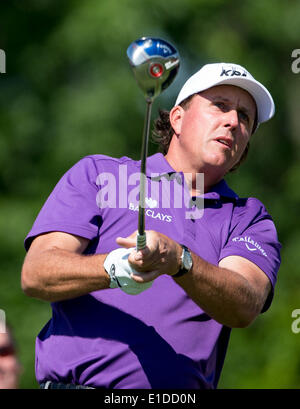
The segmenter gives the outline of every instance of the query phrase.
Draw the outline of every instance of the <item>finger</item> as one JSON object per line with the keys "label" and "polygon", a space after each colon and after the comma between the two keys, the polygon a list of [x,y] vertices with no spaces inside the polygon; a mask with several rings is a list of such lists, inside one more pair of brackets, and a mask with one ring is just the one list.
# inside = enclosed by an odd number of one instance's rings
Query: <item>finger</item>
{"label": "finger", "polygon": [[143,272],[145,271],[145,267],[142,261],[139,261],[135,260],[134,255],[133,256],[134,251],[129,255],[128,260],[129,264],[131,268],[139,272]]}
{"label": "finger", "polygon": [[153,259],[153,256],[150,249],[146,246],[145,248],[138,250],[135,248],[131,253],[129,259],[129,261],[133,262],[137,261],[146,262]]}
{"label": "finger", "polygon": [[159,271],[155,270],[153,271],[147,272],[143,272],[136,274],[137,273],[132,273],[131,275],[132,279],[138,283],[142,283],[149,282],[157,278],[157,277],[162,274]]}
{"label": "finger", "polygon": [[128,261],[132,268],[139,272],[143,271],[144,272],[148,272],[156,269],[155,265],[155,261],[153,257],[151,257],[151,252],[147,249],[145,247],[145,249],[137,251],[136,250],[132,250],[132,251],[128,258]]}
{"label": "finger", "polygon": [[135,247],[136,243],[136,239],[130,236],[126,238],[120,237],[119,236],[116,240],[116,243],[121,246],[126,248]]}
{"label": "finger", "polygon": [[137,250],[133,251],[132,255],[136,261],[144,261],[144,262],[152,258],[152,254],[149,248],[147,247],[144,248],[139,250]]}

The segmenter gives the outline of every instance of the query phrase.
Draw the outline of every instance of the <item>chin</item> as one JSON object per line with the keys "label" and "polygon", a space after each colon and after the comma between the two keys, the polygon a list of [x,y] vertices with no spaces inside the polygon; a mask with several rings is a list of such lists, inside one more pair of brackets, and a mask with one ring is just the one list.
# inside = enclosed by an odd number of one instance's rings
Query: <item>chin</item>
{"label": "chin", "polygon": [[228,166],[228,158],[223,154],[212,154],[207,157],[205,162],[209,165],[214,167],[227,168]]}

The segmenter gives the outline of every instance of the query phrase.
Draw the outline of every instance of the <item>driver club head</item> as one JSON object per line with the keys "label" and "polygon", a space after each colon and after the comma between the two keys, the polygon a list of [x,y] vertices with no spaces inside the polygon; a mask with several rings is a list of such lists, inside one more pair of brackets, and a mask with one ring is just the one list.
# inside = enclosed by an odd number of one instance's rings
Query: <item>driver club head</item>
{"label": "driver club head", "polygon": [[178,53],[174,46],[168,42],[158,38],[143,37],[131,43],[127,50],[127,55],[137,82],[144,94],[146,100],[151,102],[164,90],[172,83],[178,73],[180,62]]}

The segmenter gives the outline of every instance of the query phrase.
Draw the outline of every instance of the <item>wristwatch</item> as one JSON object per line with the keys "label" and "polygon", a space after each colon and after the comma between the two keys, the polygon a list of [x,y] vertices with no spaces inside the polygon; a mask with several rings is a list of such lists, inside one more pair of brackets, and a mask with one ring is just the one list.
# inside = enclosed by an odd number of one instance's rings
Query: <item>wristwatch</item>
{"label": "wristwatch", "polygon": [[182,245],[181,244],[182,249],[181,262],[181,266],[179,270],[176,274],[172,275],[172,277],[176,278],[181,276],[189,272],[191,269],[193,265],[193,262],[191,254],[189,250],[186,246]]}

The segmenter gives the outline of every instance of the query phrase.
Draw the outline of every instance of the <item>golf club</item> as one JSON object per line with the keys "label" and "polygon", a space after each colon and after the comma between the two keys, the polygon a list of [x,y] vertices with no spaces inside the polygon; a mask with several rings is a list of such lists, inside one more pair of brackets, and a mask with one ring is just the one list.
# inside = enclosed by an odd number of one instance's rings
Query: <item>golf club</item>
{"label": "golf club", "polygon": [[175,47],[168,42],[158,38],[143,37],[131,43],[127,50],[127,55],[135,77],[137,82],[143,92],[147,104],[144,124],[141,155],[140,182],[137,245],[137,250],[143,249],[146,245],[145,222],[145,194],[146,172],[146,163],[148,148],[148,144],[152,105],[155,98],[163,92],[174,80],[178,72],[180,63],[179,59],[179,55]]}

